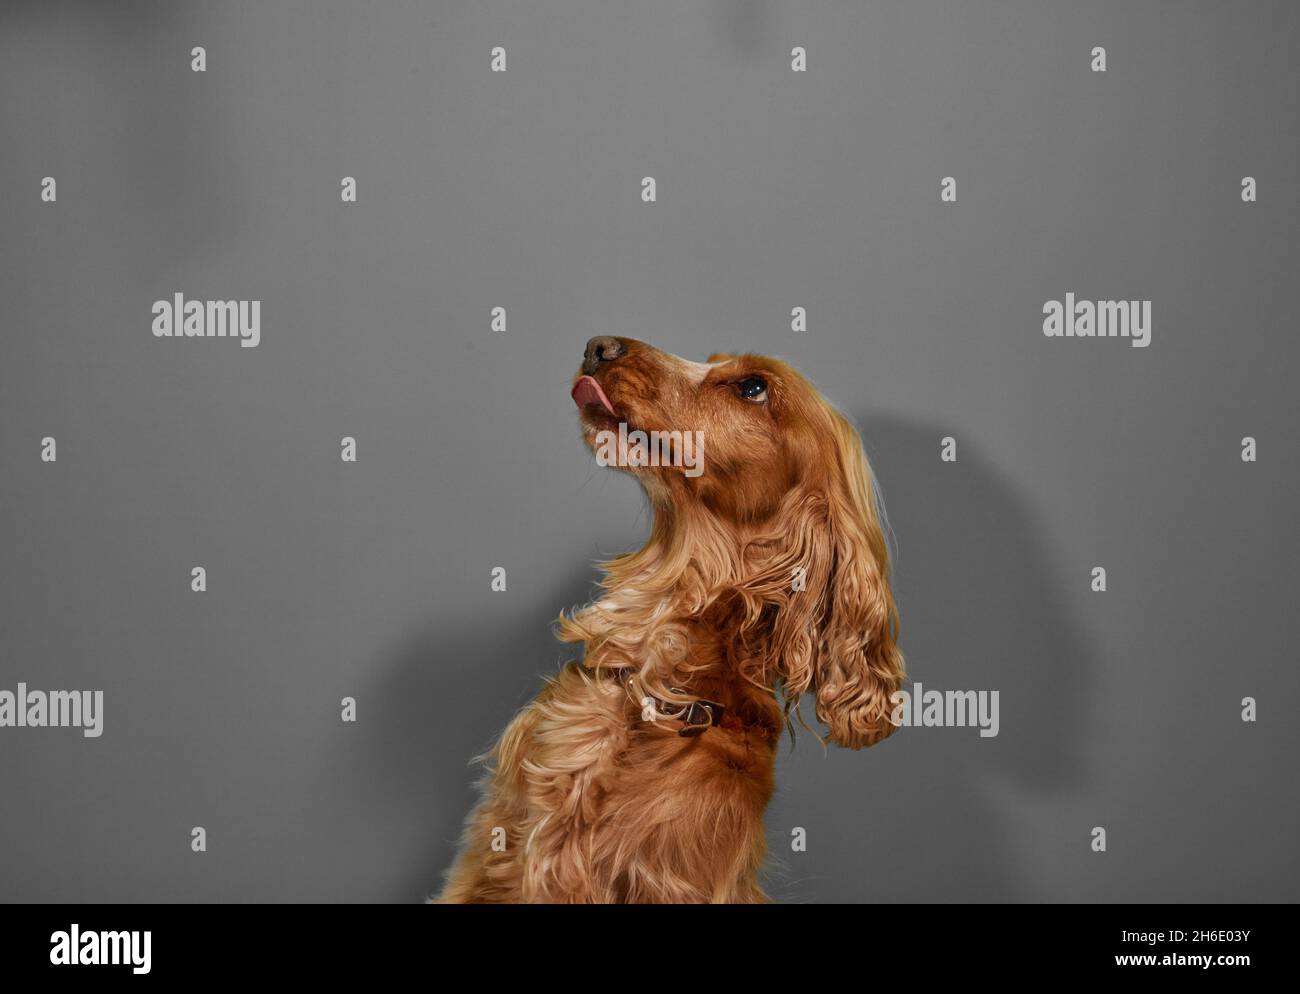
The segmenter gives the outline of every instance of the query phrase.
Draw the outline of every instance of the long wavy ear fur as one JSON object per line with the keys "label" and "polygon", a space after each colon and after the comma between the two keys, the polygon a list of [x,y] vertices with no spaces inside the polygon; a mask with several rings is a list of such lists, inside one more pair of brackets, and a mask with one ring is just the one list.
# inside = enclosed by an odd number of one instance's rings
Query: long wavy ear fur
{"label": "long wavy ear fur", "polygon": [[788,511],[792,558],[805,564],[805,590],[794,590],[775,613],[773,650],[791,704],[806,690],[815,694],[817,719],[826,725],[833,742],[855,749],[875,744],[893,732],[891,695],[899,689],[905,676],[903,658],[896,644],[898,616],[890,586],[889,554],[877,494],[857,430],[841,414],[832,411],[834,430],[826,442],[829,473],[825,493],[808,495]]}

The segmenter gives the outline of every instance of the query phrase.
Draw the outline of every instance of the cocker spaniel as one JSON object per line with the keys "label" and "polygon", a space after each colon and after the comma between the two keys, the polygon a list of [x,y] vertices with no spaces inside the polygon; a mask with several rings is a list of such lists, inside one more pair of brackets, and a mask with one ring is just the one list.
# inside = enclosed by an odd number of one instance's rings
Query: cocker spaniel
{"label": "cocker spaniel", "polygon": [[[891,697],[904,678],[878,495],[857,432],[801,375],[780,360],[752,355],[713,355],[705,364],[688,361],[632,339],[601,336],[590,341],[572,391],[587,444],[631,471],[644,487],[655,516],[645,548],[608,562],[601,598],[559,622],[561,639],[585,644],[584,659],[564,668],[509,725],[491,752],[481,801],[469,817],[458,857],[438,901],[451,902],[765,902],[757,878],[766,850],[762,814],[772,793],[777,745],[805,691],[815,695],[815,714],[834,742],[857,750],[891,734]],[[667,457],[699,440],[689,459]],[[654,459],[647,458],[645,439],[662,443]]]}

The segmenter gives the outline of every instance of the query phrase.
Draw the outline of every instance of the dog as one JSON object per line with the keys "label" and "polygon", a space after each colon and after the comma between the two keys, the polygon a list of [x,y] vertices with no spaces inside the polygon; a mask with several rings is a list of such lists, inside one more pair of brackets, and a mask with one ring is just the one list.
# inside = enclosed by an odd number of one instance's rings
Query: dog
{"label": "dog", "polygon": [[[584,658],[563,668],[512,721],[486,758],[489,772],[438,901],[445,903],[754,903],[767,901],[758,879],[766,848],[762,815],[773,791],[776,750],[805,692],[815,696],[815,715],[834,743],[853,749],[874,745],[893,732],[891,696],[904,680],[882,505],[856,429],[806,379],[783,361],[755,355],[713,355],[704,363],[688,361],[631,338],[591,338],[572,388],[585,441],[593,450],[617,436],[620,461],[641,482],[654,514],[645,548],[607,562],[601,597],[558,622],[560,639],[584,645]],[[703,439],[704,471],[692,476],[668,459],[650,465],[627,450],[636,432]]]}

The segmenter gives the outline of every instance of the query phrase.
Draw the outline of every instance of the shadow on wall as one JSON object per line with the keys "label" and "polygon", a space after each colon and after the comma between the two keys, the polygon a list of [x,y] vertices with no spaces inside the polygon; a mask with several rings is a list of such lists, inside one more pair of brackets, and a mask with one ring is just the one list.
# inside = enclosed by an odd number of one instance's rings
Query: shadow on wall
{"label": "shadow on wall", "polygon": [[[897,578],[911,678],[923,680],[928,674],[965,678],[966,684],[1000,690],[1009,725],[1002,732],[1026,736],[1033,749],[1010,751],[999,765],[1027,790],[1049,792],[1073,782],[1081,772],[1080,744],[1085,728],[1092,654],[1084,627],[1073,618],[1031,507],[1011,482],[1000,475],[979,450],[978,440],[948,429],[869,414],[860,420],[867,449],[885,492],[889,517],[900,548]],[[957,437],[958,461],[946,464],[940,460],[940,443],[945,434]],[[1081,591],[1088,580],[1086,569],[1078,577]]]}
{"label": "shadow on wall", "polygon": [[[772,892],[798,901],[1049,900],[1063,869],[1041,855],[1045,847],[1033,845],[1031,810],[1049,808],[1079,789],[1086,776],[1083,750],[1097,674],[1088,636],[1061,590],[1062,580],[1025,496],[987,460],[974,436],[871,412],[857,419],[884,496],[897,547],[894,589],[900,612],[900,635],[912,688],[918,680],[926,690],[999,690],[1000,729],[996,737],[980,738],[974,729],[904,728],[879,748],[846,757],[858,761],[853,777],[873,798],[889,797],[889,812],[869,814],[869,850],[891,853],[891,866],[847,852],[829,864],[863,869],[812,881],[777,872]],[[957,462],[940,461],[941,438],[952,433],[957,439]],[[850,835],[838,845],[868,848]],[[788,835],[772,839],[773,848],[788,847]]]}
{"label": "shadow on wall", "polygon": [[464,822],[479,797],[474,785],[484,776],[485,766],[472,760],[489,749],[517,711],[537,696],[545,677],[556,673],[565,662],[581,657],[581,647],[558,641],[551,631],[557,615],[594,597],[597,571],[588,564],[572,562],[567,577],[558,577],[539,611],[522,611],[511,617],[485,610],[482,618],[460,617],[439,620],[398,648],[377,684],[365,692],[379,706],[378,726],[386,730],[369,761],[376,804],[383,810],[397,798],[402,807],[401,820],[418,827],[422,840],[418,863],[400,868],[392,892],[381,899],[415,903],[441,890],[444,872],[451,868]]}

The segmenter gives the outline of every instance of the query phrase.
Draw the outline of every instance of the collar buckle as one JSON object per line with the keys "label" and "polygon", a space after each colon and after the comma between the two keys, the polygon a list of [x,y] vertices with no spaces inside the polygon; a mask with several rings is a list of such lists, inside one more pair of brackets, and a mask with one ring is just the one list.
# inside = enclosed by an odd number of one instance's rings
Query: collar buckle
{"label": "collar buckle", "polygon": [[[720,703],[703,699],[698,699],[683,705],[657,699],[657,709],[660,714],[683,722],[683,726],[678,732],[680,737],[694,737],[702,734],[709,728],[721,724],[725,711],[725,706]],[[685,693],[678,688],[671,688],[674,693]]]}

